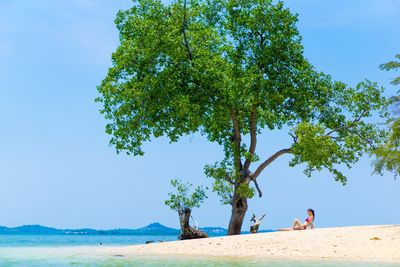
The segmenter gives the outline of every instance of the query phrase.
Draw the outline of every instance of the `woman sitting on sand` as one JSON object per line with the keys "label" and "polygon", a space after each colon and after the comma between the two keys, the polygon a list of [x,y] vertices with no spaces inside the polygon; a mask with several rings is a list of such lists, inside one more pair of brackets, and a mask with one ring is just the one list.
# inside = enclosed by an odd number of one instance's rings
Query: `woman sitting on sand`
{"label": "woman sitting on sand", "polygon": [[283,231],[300,230],[313,229],[314,227],[313,223],[315,218],[315,213],[313,209],[307,209],[308,217],[306,218],[304,223],[303,223],[298,219],[297,218],[294,220],[292,228],[286,228],[280,229],[278,230]]}

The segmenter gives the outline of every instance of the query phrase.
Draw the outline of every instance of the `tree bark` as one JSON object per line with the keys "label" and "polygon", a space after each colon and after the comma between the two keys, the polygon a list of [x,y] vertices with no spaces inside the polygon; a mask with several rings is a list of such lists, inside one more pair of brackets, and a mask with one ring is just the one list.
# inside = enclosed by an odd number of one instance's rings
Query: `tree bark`
{"label": "tree bark", "polygon": [[239,235],[241,232],[241,230],[244,218],[248,208],[247,199],[247,198],[239,196],[239,194],[235,192],[235,193],[232,200],[232,211],[229,225],[228,230],[228,235]]}
{"label": "tree bark", "polygon": [[181,235],[180,233],[179,239],[183,240],[188,239],[204,238],[208,237],[208,235],[202,231],[201,231],[190,226],[190,223],[189,223],[191,215],[191,209],[189,208],[179,208],[178,211],[181,229]]}

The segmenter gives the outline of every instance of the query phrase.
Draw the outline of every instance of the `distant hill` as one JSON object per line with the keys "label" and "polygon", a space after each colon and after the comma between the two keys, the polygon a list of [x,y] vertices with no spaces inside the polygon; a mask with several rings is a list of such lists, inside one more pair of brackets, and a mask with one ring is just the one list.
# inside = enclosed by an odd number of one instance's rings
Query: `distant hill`
{"label": "distant hill", "polygon": [[61,230],[54,228],[47,227],[39,225],[25,225],[21,226],[12,228],[6,227],[0,227],[0,234],[53,234],[51,235],[63,234],[63,230]]}
{"label": "distant hill", "polygon": [[172,228],[170,228],[160,224],[161,223],[152,223],[145,227],[139,228],[135,230],[136,232],[136,234],[145,235],[151,235],[155,233],[163,235],[178,235],[180,234],[180,230]]}
{"label": "distant hill", "polygon": [[27,234],[31,235],[35,234],[40,235],[179,235],[180,230],[172,228],[167,227],[158,223],[152,223],[145,227],[140,228],[136,229],[123,229],[101,230],[92,229],[88,228],[78,229],[59,229],[37,225],[25,225],[17,227],[8,227],[0,226],[0,235],[9,234],[22,235]]}
{"label": "distant hill", "polygon": [[[36,235],[34,234],[41,235],[176,235],[176,236],[180,234],[180,230],[168,227],[167,227],[157,222],[156,223],[152,223],[144,227],[135,229],[123,229],[101,230],[92,229],[88,228],[76,229],[60,229],[42,226],[40,225],[25,225],[17,227],[8,227],[0,226],[0,235]],[[227,229],[219,227],[203,227],[199,229],[205,232],[210,236],[222,236],[227,234]],[[263,230],[259,232],[269,232],[272,230]],[[250,233],[246,231],[242,233]]]}

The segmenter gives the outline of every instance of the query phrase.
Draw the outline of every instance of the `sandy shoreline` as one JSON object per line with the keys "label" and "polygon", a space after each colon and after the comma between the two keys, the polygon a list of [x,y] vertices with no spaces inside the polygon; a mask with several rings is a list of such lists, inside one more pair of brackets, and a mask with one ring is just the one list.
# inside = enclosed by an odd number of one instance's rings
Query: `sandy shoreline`
{"label": "sandy shoreline", "polygon": [[153,244],[110,248],[106,248],[107,253],[131,256],[138,255],[159,256],[166,255],[201,256],[208,257],[212,256],[225,257],[238,257],[243,258],[248,257],[264,259],[306,260],[364,262],[375,262],[400,263],[400,225],[384,225],[380,226],[371,226],[328,228],[301,231],[262,233],[262,234],[221,237],[194,240],[169,242]]}

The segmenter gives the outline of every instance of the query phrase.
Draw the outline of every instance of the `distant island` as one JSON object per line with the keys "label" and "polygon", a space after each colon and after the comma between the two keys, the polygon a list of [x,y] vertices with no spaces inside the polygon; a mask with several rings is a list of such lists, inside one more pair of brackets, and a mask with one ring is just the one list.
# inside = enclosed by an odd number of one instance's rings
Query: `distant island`
{"label": "distant island", "polygon": [[[168,227],[156,222],[140,228],[134,229],[122,229],[100,230],[93,229],[89,228],[75,229],[60,229],[38,225],[25,225],[17,227],[10,227],[0,226],[0,235],[180,235],[180,230],[173,228]],[[220,227],[203,227],[199,229],[203,231],[210,236],[222,236],[227,235],[227,229]],[[262,230],[258,232],[270,232],[273,230]],[[249,233],[248,231],[245,231],[244,234]]]}
{"label": "distant island", "polygon": [[[0,226],[0,235],[68,235],[180,235],[180,230],[168,227],[165,226],[159,223],[152,223],[144,227],[135,229],[122,229],[100,230],[92,229],[88,228],[76,229],[60,229],[38,225],[25,225],[17,227],[8,227]],[[211,236],[221,236],[227,234],[227,229],[219,227],[205,227],[200,229],[204,231]]]}

